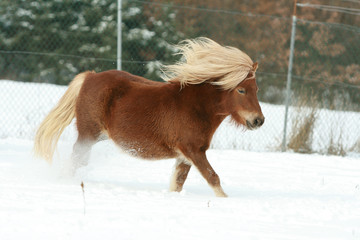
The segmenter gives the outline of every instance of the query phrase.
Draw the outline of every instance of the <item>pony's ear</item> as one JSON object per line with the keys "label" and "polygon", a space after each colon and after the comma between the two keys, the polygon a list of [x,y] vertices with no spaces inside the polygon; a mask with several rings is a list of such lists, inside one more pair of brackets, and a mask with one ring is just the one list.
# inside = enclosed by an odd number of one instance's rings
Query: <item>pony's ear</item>
{"label": "pony's ear", "polygon": [[255,62],[253,65],[253,70],[255,73],[258,67],[258,62]]}

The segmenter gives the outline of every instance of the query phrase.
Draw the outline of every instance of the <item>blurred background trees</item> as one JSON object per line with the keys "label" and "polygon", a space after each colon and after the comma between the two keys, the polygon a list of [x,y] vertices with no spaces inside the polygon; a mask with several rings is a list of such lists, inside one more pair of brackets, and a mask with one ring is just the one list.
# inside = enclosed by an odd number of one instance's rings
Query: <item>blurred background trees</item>
{"label": "blurred background trees", "polygon": [[[204,36],[209,37],[225,45],[235,46],[243,50],[255,61],[260,62],[257,77],[260,88],[259,97],[261,101],[283,104],[288,62],[293,1],[281,0],[277,1],[255,0],[236,1],[224,0],[172,0],[143,1],[137,0],[123,0],[122,9],[122,65],[124,70],[155,80],[160,80],[159,63],[172,63],[177,59],[172,46],[183,39]],[[117,2],[112,0],[68,0],[60,1],[38,0],[1,0],[0,5],[0,79],[10,79],[19,81],[44,82],[59,84],[67,84],[75,74],[85,70],[103,71],[116,68],[117,10]],[[296,94],[314,92],[326,108],[335,108],[339,105],[360,103],[360,40],[360,15],[342,11],[328,11],[321,7],[302,7],[297,8],[298,21],[296,36],[292,91]],[[355,1],[312,0],[311,4],[319,6],[339,6],[350,9],[360,9],[360,4]]]}

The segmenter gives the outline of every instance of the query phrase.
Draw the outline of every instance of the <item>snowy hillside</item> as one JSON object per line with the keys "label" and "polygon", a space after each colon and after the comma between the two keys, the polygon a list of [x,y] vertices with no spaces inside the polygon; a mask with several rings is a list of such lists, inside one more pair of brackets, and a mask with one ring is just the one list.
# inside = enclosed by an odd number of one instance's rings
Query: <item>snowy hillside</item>
{"label": "snowy hillside", "polygon": [[[27,83],[0,80],[0,138],[14,138],[33,139],[37,127],[45,116],[57,102],[65,91],[67,86],[58,86],[49,84]],[[211,147],[215,149],[238,149],[256,151],[270,151],[279,146],[283,134],[284,106],[260,103],[265,117],[265,124],[259,129],[255,131],[245,131],[241,128],[235,127],[228,119],[224,121],[215,134]],[[359,121],[360,123],[360,113],[348,112],[340,112],[325,110],[321,110],[315,124],[313,144],[313,149],[320,152],[328,145],[332,135],[336,142],[339,138],[346,148],[350,148],[359,140],[360,132]],[[64,133],[61,139],[65,141],[74,141],[76,137],[76,131],[74,125],[71,125]],[[288,133],[290,133],[291,127],[291,114],[297,114],[297,109],[290,108],[290,116],[288,126]]]}

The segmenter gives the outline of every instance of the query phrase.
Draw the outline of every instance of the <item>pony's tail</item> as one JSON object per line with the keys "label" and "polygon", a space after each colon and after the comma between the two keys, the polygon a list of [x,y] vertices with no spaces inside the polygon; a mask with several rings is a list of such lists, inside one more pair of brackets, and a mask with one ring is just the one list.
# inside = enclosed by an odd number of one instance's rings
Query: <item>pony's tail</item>
{"label": "pony's tail", "polygon": [[67,90],[58,103],[50,112],[45,118],[37,130],[34,142],[34,152],[35,156],[43,158],[51,164],[52,160],[56,147],[58,141],[61,135],[64,130],[72,121],[75,117],[75,108],[76,100],[78,96],[80,89],[86,77],[90,72],[79,73],[72,81],[69,86]]}

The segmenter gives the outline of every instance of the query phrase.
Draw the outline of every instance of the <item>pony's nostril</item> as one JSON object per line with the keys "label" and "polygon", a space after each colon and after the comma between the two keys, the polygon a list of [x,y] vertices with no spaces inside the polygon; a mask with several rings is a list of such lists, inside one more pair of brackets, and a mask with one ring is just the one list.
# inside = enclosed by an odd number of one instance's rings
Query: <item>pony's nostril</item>
{"label": "pony's nostril", "polygon": [[262,126],[263,122],[264,124],[264,119],[259,117],[254,120],[254,125],[259,127]]}

